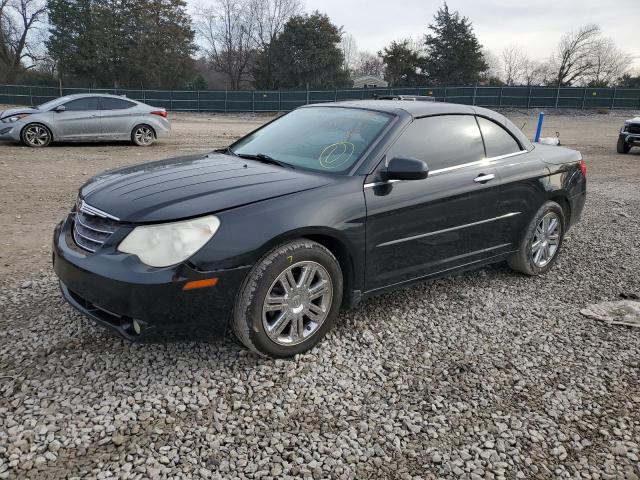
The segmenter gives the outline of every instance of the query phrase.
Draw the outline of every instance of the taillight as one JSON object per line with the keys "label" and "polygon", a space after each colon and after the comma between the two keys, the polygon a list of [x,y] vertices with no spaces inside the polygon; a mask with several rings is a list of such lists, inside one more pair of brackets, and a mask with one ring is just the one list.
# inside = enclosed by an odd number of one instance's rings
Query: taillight
{"label": "taillight", "polygon": [[583,176],[586,178],[587,170],[587,166],[583,159],[580,159],[578,163],[579,166]]}
{"label": "taillight", "polygon": [[167,118],[168,115],[166,110],[163,110],[159,111],[152,111],[151,114],[160,116],[164,118]]}

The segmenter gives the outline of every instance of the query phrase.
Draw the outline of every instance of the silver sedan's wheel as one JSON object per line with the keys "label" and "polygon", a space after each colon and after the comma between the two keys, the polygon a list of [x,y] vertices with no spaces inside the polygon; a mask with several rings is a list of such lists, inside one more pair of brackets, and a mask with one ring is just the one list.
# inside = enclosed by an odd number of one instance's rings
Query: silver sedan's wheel
{"label": "silver sedan's wheel", "polygon": [[42,125],[38,124],[32,124],[26,126],[22,132],[22,139],[25,144],[30,147],[37,148],[45,147],[50,143],[51,139],[51,135],[48,129]]}
{"label": "silver sedan's wheel", "polygon": [[318,331],[328,315],[332,305],[332,296],[333,288],[330,275],[324,267],[318,263],[311,261],[303,261],[286,268],[271,285],[263,304],[262,318],[264,330],[270,339],[277,344],[286,346],[299,344]]}
{"label": "silver sedan's wheel", "polygon": [[534,238],[531,247],[531,253],[533,262],[537,267],[542,268],[549,264],[556,254],[559,246],[560,239],[561,219],[555,212],[548,212],[542,219],[537,226],[534,234]]}
{"label": "silver sedan's wheel", "polygon": [[150,127],[145,125],[140,125],[135,128],[132,134],[132,138],[135,144],[142,146],[147,146],[152,144],[155,138],[154,130]]}

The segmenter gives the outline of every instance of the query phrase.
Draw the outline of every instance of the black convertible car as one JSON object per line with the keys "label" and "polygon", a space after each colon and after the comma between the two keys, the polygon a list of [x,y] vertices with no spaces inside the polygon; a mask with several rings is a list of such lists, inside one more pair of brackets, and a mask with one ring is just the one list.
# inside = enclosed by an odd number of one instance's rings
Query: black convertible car
{"label": "black convertible car", "polygon": [[53,260],[64,297],[77,309],[131,341],[197,334],[230,326],[247,348],[272,357],[286,357],[308,350],[322,338],[336,320],[340,307],[352,306],[372,295],[413,282],[505,260],[515,269],[533,276],[547,272],[556,260],[566,231],[579,219],[585,202],[586,168],[579,152],[560,147],[534,145],[505,117],[487,109],[446,103],[372,100],[305,106],[275,120],[218,152],[155,162],[103,173],[89,180],[80,190],[76,205],[55,231]]}

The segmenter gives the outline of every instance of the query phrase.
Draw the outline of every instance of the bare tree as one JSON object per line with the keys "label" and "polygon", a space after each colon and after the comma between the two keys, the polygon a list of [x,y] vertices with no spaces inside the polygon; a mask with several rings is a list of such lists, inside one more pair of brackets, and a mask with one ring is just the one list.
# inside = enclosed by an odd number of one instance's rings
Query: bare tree
{"label": "bare tree", "polygon": [[617,47],[611,38],[600,38],[594,45],[591,51],[592,63],[592,70],[584,77],[584,83],[593,87],[609,87],[627,71],[632,60],[631,56]]}
{"label": "bare tree", "polygon": [[354,71],[357,66],[358,56],[358,51],[356,41],[354,36],[348,33],[343,33],[340,44],[340,49],[342,50],[344,58],[344,63],[343,65],[344,69],[350,72]]}
{"label": "bare tree", "polygon": [[529,61],[527,54],[517,45],[511,45],[504,48],[501,53],[500,57],[503,76],[505,83],[509,86],[511,86],[522,83],[526,72],[527,65]]}
{"label": "bare tree", "polygon": [[555,66],[556,72],[555,83],[559,86],[569,86],[579,80],[590,72],[593,67],[593,60],[592,51],[598,41],[600,33],[600,29],[598,25],[592,24],[588,24],[563,35],[558,45],[558,49],[552,58],[551,63]]}
{"label": "bare tree", "polygon": [[211,6],[197,8],[194,15],[194,26],[197,33],[204,43],[204,50],[210,63],[215,71],[224,73],[228,80],[228,88],[233,89],[240,89],[244,82],[248,81],[251,63],[256,51],[256,23],[255,12],[247,1],[239,0],[215,0]]}
{"label": "bare tree", "polygon": [[5,80],[9,82],[13,81],[20,70],[25,67],[24,62],[29,61],[28,67],[33,66],[38,59],[37,50],[39,43],[34,34],[46,18],[46,4],[41,0],[0,0],[0,65],[4,65],[5,75]]}
{"label": "bare tree", "polygon": [[527,58],[527,59],[523,66],[522,79],[523,83],[527,85],[527,86],[547,84],[554,81],[549,79],[553,74],[554,76],[556,71],[550,72],[550,65],[539,61]]}
{"label": "bare tree", "polygon": [[363,76],[367,75],[382,78],[384,74],[384,63],[380,57],[369,52],[359,52],[357,63],[354,74],[358,76]]}
{"label": "bare tree", "polygon": [[249,7],[253,13],[253,17],[256,23],[255,28],[256,43],[262,48],[267,48],[276,37],[283,29],[285,24],[291,17],[302,13],[302,4],[300,0],[249,0]]}
{"label": "bare tree", "polygon": [[487,68],[482,74],[482,80],[491,82],[497,80],[502,80],[502,68],[500,58],[491,51],[483,47],[482,51],[482,55],[487,66]]}

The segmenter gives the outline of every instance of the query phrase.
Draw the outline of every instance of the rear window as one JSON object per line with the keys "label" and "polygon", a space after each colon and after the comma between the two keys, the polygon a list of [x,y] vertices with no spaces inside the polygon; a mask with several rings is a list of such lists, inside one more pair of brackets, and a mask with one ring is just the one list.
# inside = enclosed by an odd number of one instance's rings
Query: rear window
{"label": "rear window", "polygon": [[503,127],[490,120],[481,117],[477,117],[484,141],[486,150],[486,156],[489,158],[515,153],[523,150],[511,134],[506,131]]}
{"label": "rear window", "polygon": [[112,110],[127,109],[133,107],[135,103],[125,100],[116,98],[106,97],[102,97],[102,110]]}

